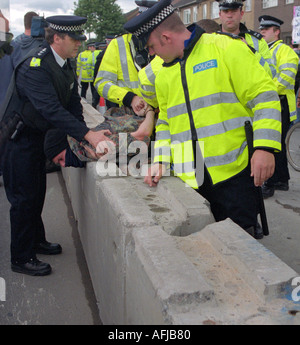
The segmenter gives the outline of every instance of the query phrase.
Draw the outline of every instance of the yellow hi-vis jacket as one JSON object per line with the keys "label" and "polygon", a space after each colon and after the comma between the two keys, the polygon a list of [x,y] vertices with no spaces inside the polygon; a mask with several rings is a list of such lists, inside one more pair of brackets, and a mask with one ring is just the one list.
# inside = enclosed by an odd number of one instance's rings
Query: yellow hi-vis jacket
{"label": "yellow hi-vis jacket", "polygon": [[77,66],[76,70],[77,76],[83,82],[92,82],[93,80],[94,79],[90,76],[87,63],[88,59],[88,58],[92,52],[89,50],[85,50],[78,55],[77,60]]}
{"label": "yellow hi-vis jacket", "polygon": [[266,72],[259,64],[253,53],[245,44],[241,45],[239,41],[224,35],[201,34],[196,28],[196,34],[189,46],[185,50],[185,55],[183,59],[169,64],[165,64],[155,79],[156,91],[160,112],[156,127],[156,139],[154,153],[154,163],[174,163],[174,173],[194,189],[199,186],[196,179],[195,171],[199,171],[199,167],[194,166],[194,161],[201,161],[195,154],[195,143],[200,146],[205,166],[214,185],[227,180],[244,170],[248,164],[249,160],[244,124],[248,119],[252,122],[254,133],[254,148],[263,148],[276,151],[281,150],[281,107],[275,84]]}
{"label": "yellow hi-vis jacket", "polygon": [[141,96],[138,86],[138,66],[134,63],[132,53],[134,54],[135,50],[132,39],[132,34],[125,34],[112,40],[108,46],[102,60],[95,80],[94,85],[100,95],[112,102],[123,105],[123,99],[129,91],[130,91],[139,96]]}
{"label": "yellow hi-vis jacket", "polygon": [[94,79],[94,70],[96,62],[97,57],[102,50],[96,50],[92,52],[91,53],[87,60],[87,71],[90,78]]}
{"label": "yellow hi-vis jacket", "polygon": [[241,23],[240,26],[240,32],[239,36],[244,37],[247,43],[250,47],[254,48],[256,52],[256,56],[259,61],[259,62],[269,74],[272,78],[274,78],[277,72],[276,67],[272,59],[272,55],[271,54],[267,43],[263,38],[263,36],[259,33],[252,30],[247,29],[245,25]]}
{"label": "yellow hi-vis jacket", "polygon": [[297,54],[288,45],[284,44],[282,40],[278,40],[271,45],[270,48],[274,62],[277,67],[278,72],[273,80],[274,80],[277,87],[278,95],[286,95],[288,103],[290,114],[290,122],[294,121],[297,117],[296,102],[294,87],[295,87],[295,80],[298,69],[298,63],[299,59]]}
{"label": "yellow hi-vis jacket", "polygon": [[163,63],[163,61],[159,56],[155,56],[154,58],[149,64],[139,71],[138,75],[139,81],[139,88],[142,96],[144,100],[154,108],[158,108],[158,104],[155,89],[155,80],[157,75],[162,67]]}

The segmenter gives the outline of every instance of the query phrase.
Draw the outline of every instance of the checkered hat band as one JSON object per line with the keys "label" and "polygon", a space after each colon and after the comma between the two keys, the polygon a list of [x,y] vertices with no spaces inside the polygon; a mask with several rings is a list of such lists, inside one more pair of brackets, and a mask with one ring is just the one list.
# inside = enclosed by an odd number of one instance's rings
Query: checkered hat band
{"label": "checkered hat band", "polygon": [[170,5],[166,7],[159,13],[147,23],[142,26],[136,31],[135,30],[134,35],[138,37],[143,34],[147,32],[152,28],[155,27],[167,17],[172,13],[174,12],[174,7],[171,5]]}
{"label": "checkered hat band", "polygon": [[262,21],[261,21],[260,25],[265,26],[276,26],[280,27],[280,24],[277,22],[270,20],[264,20]]}
{"label": "checkered hat band", "polygon": [[51,23],[50,22],[49,27],[57,31],[62,32],[77,32],[82,31],[84,30],[83,25],[65,26],[55,24]]}

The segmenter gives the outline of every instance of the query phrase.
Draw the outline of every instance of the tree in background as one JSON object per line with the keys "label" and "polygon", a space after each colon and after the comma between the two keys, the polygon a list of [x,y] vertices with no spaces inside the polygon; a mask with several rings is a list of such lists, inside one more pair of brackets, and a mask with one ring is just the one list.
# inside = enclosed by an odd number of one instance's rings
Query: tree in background
{"label": "tree in background", "polygon": [[109,34],[119,35],[125,33],[123,26],[126,20],[119,5],[116,4],[116,0],[78,0],[78,3],[74,3],[76,8],[74,12],[75,15],[82,16],[87,18],[86,29],[87,33],[95,33],[98,41],[103,41],[106,35]]}

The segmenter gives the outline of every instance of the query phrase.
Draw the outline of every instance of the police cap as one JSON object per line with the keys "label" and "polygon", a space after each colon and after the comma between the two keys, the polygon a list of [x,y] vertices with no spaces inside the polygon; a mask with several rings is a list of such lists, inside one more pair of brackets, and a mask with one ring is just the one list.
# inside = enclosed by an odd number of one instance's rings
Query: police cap
{"label": "police cap", "polygon": [[222,10],[234,9],[238,8],[242,8],[245,0],[235,0],[237,1],[231,0],[217,0],[219,4],[219,9]]}
{"label": "police cap", "polygon": [[140,40],[142,40],[144,45],[146,45],[148,39],[152,31],[174,12],[175,10],[171,3],[173,0],[161,0],[146,11],[128,21],[124,26],[124,29],[133,34]]}
{"label": "police cap", "polygon": [[84,34],[84,24],[86,23],[87,19],[88,18],[71,15],[59,15],[55,16],[47,17],[46,20],[48,24],[48,28],[49,27],[56,31],[60,33],[66,33],[72,38],[76,40],[86,40],[86,36]]}
{"label": "police cap", "polygon": [[87,47],[91,47],[96,46],[96,42],[89,42],[88,44],[87,42]]}
{"label": "police cap", "polygon": [[147,10],[157,3],[157,1],[153,0],[136,0],[135,2],[139,7],[139,12],[141,13]]}
{"label": "police cap", "polygon": [[259,17],[260,26],[259,29],[262,29],[268,27],[274,26],[280,28],[281,25],[285,23],[281,20],[272,16],[266,15],[264,15]]}

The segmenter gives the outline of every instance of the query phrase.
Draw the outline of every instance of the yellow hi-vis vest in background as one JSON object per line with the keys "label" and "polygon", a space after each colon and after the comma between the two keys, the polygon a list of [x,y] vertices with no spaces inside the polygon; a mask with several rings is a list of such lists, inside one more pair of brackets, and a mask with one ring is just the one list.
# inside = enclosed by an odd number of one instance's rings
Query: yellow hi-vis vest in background
{"label": "yellow hi-vis vest in background", "polygon": [[278,95],[286,95],[288,103],[290,114],[290,122],[296,120],[297,116],[296,104],[295,91],[294,89],[295,85],[295,80],[298,69],[298,63],[299,59],[297,54],[288,45],[284,44],[282,40],[278,40],[270,46],[270,50],[272,54],[272,57],[277,68],[278,72],[273,80],[274,80],[277,87]]}
{"label": "yellow hi-vis vest in background", "polygon": [[153,60],[145,67],[139,71],[138,75],[139,81],[139,88],[143,98],[149,104],[154,108],[158,108],[158,104],[155,89],[155,80],[157,75],[162,67],[163,62],[164,62],[159,56],[155,56]]}
{"label": "yellow hi-vis vest in background", "polygon": [[194,167],[195,157],[195,151],[193,143],[199,144],[206,168],[214,185],[227,180],[239,173],[247,167],[249,160],[247,145],[244,127],[245,121],[251,120],[254,131],[254,148],[264,148],[281,151],[281,107],[275,84],[263,68],[257,61],[252,51],[242,42],[224,35],[202,34],[197,31],[193,41],[194,45],[187,47],[184,59],[170,64],[165,64],[157,76],[155,81],[156,91],[160,112],[156,127],[156,139],[154,153],[154,163],[174,163],[174,173],[194,189],[199,187],[195,175],[195,168],[199,172],[199,167]]}
{"label": "yellow hi-vis vest in background", "polygon": [[256,56],[259,61],[259,62],[264,68],[267,71],[271,78],[274,78],[277,72],[276,67],[272,59],[272,56],[267,43],[263,38],[263,37],[260,33],[250,30],[247,29],[245,25],[241,24],[240,25],[241,32],[239,36],[243,37],[244,36],[247,43],[250,47],[254,48],[256,52]]}
{"label": "yellow hi-vis vest in background", "polygon": [[78,55],[77,60],[77,65],[76,72],[81,82],[92,82],[93,80],[94,79],[90,76],[87,63],[88,58],[92,52],[89,50],[85,50]]}
{"label": "yellow hi-vis vest in background", "polygon": [[87,60],[87,72],[90,78],[91,76],[93,82],[94,78],[94,70],[96,62],[97,57],[102,50],[96,50],[92,52],[91,53]]}
{"label": "yellow hi-vis vest in background", "polygon": [[138,87],[138,71],[137,67],[134,63],[131,52],[135,52],[132,39],[132,34],[125,34],[112,40],[108,46],[101,62],[94,84],[96,89],[101,96],[110,101],[123,106],[123,99],[128,92],[130,91],[141,97],[141,94]]}

